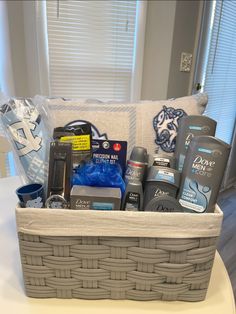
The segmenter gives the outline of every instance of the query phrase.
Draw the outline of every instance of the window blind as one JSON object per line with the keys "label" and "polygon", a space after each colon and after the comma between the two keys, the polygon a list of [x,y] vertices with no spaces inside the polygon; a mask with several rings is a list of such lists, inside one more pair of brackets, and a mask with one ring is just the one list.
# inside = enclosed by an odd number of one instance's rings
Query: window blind
{"label": "window blind", "polygon": [[46,5],[49,59],[49,71],[50,93],[53,96],[61,96],[71,98],[95,98],[104,101],[113,100],[126,101],[130,101],[130,95],[133,67],[135,35],[136,1],[121,1],[117,0],[103,1],[47,1]]}
{"label": "window blind", "polygon": [[217,121],[217,125],[216,136],[230,144],[234,128],[236,116],[236,34],[236,1],[215,1],[214,6],[214,20],[211,33],[209,54],[205,74],[205,78],[204,89],[208,94],[209,99],[207,108],[206,115],[211,117]]}

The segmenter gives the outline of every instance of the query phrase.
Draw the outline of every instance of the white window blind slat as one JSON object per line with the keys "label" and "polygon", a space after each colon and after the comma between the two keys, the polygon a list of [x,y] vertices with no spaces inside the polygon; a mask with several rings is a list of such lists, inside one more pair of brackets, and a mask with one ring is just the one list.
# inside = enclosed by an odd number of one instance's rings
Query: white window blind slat
{"label": "white window blind slat", "polygon": [[217,121],[217,125],[216,136],[229,143],[231,142],[236,116],[236,53],[235,55],[236,47],[236,1],[216,1],[215,6],[214,20],[213,25],[208,60],[205,75],[205,83],[204,90],[208,93],[209,99],[206,114]]}
{"label": "white window blind slat", "polygon": [[50,92],[51,96],[62,96],[70,98],[98,98],[103,101],[116,100],[129,101],[130,97],[134,55],[135,25],[137,1],[121,1],[117,0],[105,1],[67,1],[59,0],[59,7],[57,1],[47,1],[46,5],[47,13],[47,25],[49,57],[49,70]]}

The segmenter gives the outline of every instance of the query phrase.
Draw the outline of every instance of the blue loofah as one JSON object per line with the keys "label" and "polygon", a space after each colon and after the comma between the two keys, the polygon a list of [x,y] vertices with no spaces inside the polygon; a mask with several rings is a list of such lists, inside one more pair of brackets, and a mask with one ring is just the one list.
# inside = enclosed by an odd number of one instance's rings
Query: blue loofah
{"label": "blue loofah", "polygon": [[121,168],[119,164],[112,164],[104,162],[98,163],[91,161],[75,169],[75,172],[73,176],[73,185],[84,185],[88,186],[107,187],[116,187],[121,189],[122,195],[125,191],[125,183],[122,177],[122,172]]}

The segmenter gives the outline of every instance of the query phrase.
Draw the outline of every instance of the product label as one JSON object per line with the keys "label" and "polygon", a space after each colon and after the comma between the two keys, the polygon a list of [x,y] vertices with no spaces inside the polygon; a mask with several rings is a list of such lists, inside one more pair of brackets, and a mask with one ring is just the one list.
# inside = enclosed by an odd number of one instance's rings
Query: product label
{"label": "product label", "polygon": [[142,182],[144,174],[146,168],[146,164],[142,164],[131,162],[133,161],[128,161],[127,163],[127,167],[125,175],[125,179],[128,180],[138,180]]}
{"label": "product label", "polygon": [[135,211],[139,210],[140,206],[140,197],[139,193],[132,192],[128,192],[125,200],[125,207],[124,209],[128,211]]}
{"label": "product label", "polygon": [[167,207],[163,205],[159,205],[156,207],[156,211],[161,212],[174,212],[177,210],[175,208],[171,207]]}
{"label": "product label", "polygon": [[194,136],[194,134],[192,133],[188,133],[186,137],[185,141],[184,145],[185,143],[185,149],[187,150],[188,147],[190,143]]}
{"label": "product label", "polygon": [[75,203],[75,208],[78,209],[89,209],[90,207],[90,200],[86,201],[86,200],[77,199]]}
{"label": "product label", "polygon": [[64,136],[60,138],[60,141],[63,142],[67,142],[72,143],[72,150],[75,151],[83,151],[90,150],[90,135],[76,135],[72,136]]}
{"label": "product label", "polygon": [[114,205],[113,203],[101,202],[93,202],[91,205],[91,209],[100,210],[112,210],[114,209]]}
{"label": "product label", "polygon": [[208,205],[211,194],[211,188],[207,186],[204,186],[200,184],[196,181],[186,177],[183,188],[182,193],[179,200],[180,204],[184,207],[194,211],[197,212],[201,213],[205,211]]}
{"label": "product label", "polygon": [[201,126],[191,125],[189,127],[190,130],[196,130],[201,131],[202,129],[202,127]]}
{"label": "product label", "polygon": [[154,194],[154,198],[155,197],[166,195],[169,195],[169,192],[161,190],[162,189],[157,188]]}
{"label": "product label", "polygon": [[106,162],[112,164],[119,164],[121,167],[123,175],[125,170],[126,165],[127,145],[127,141],[106,140],[97,140],[97,139],[92,141],[92,149],[93,151],[92,156],[95,163],[97,163]]}
{"label": "product label", "polygon": [[166,158],[157,157],[154,159],[153,166],[171,167],[170,166],[170,160]]}
{"label": "product label", "polygon": [[205,176],[209,178],[212,177],[214,168],[216,163],[214,160],[210,160],[201,156],[202,155],[196,155],[192,163],[192,173],[198,175]]}
{"label": "product label", "polygon": [[174,173],[168,171],[160,170],[159,170],[155,177],[156,180],[160,181],[164,180],[170,182],[170,183],[174,183],[175,182]]}
{"label": "product label", "polygon": [[179,155],[178,166],[178,170],[181,171],[183,170],[184,161],[185,159],[185,155],[181,154]]}
{"label": "product label", "polygon": [[186,151],[190,143],[193,138],[194,137],[199,135],[208,133],[210,130],[209,126],[205,125],[199,126],[201,125],[191,125],[188,127],[190,131],[187,135],[185,139],[185,145]]}

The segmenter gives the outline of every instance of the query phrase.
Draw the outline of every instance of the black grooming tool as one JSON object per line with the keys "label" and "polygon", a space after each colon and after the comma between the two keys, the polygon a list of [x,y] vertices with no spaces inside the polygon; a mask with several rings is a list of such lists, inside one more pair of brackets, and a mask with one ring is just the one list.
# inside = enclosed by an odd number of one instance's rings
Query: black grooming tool
{"label": "black grooming tool", "polygon": [[66,142],[71,143],[72,143],[72,158],[73,168],[75,168],[79,165],[84,161],[91,159],[92,148],[92,134],[91,127],[90,123],[82,123],[84,124],[72,125],[68,125],[64,127],[58,127],[54,129],[53,137],[61,142],[66,143]]}
{"label": "black grooming tool", "polygon": [[72,147],[71,143],[63,143],[56,141],[50,144],[49,174],[48,175],[48,189],[47,194],[46,207],[51,208],[67,208],[69,203],[70,197],[71,182],[72,168],[72,159],[71,157]]}

